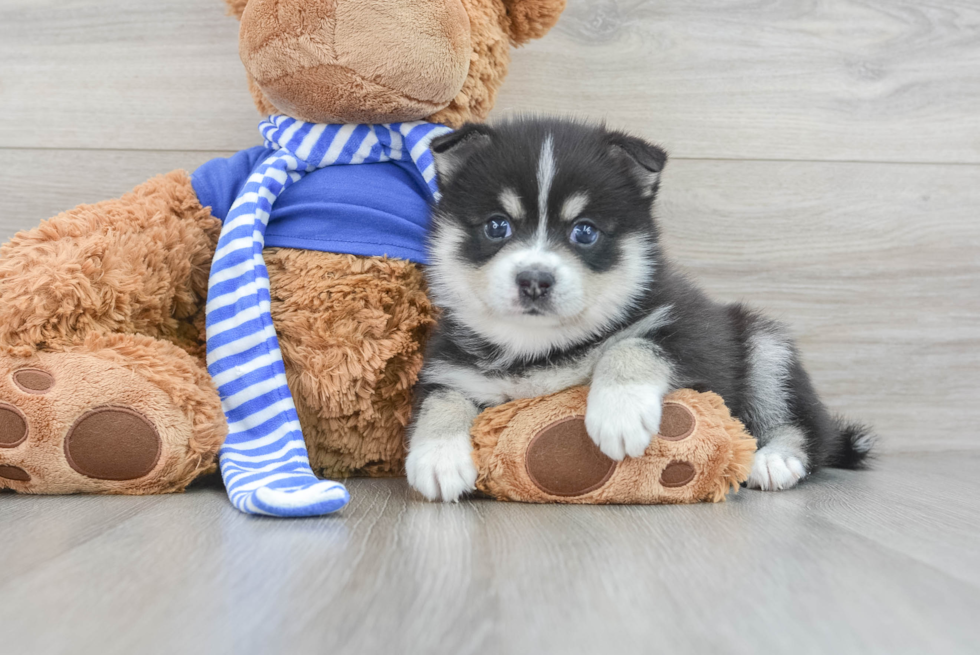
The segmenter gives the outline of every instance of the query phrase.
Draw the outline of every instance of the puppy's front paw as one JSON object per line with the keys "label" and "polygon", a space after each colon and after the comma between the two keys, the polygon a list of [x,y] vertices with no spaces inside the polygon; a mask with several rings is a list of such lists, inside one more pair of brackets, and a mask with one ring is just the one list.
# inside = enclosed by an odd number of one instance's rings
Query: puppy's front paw
{"label": "puppy's front paw", "polygon": [[464,434],[457,437],[424,439],[411,444],[406,460],[406,472],[409,483],[427,499],[433,501],[456,502],[461,495],[474,491],[477,472],[471,456],[472,448],[469,435]]}
{"label": "puppy's front paw", "polygon": [[660,426],[663,398],[662,390],[655,385],[643,384],[623,385],[593,385],[588,397],[586,415],[586,429],[590,436],[604,454],[615,460],[622,460],[625,456],[638,457],[643,455]]}

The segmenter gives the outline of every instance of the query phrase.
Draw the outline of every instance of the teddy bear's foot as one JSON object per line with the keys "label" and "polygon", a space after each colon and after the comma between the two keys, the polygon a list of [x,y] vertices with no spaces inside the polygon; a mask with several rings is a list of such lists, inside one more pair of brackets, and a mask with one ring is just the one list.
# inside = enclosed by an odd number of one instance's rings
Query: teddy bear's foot
{"label": "teddy bear's foot", "polygon": [[[180,491],[203,470],[211,467],[223,434],[216,392],[196,382],[206,382],[202,368],[171,344],[132,335],[115,335],[107,341],[91,340],[87,346],[63,352],[38,352],[26,357],[0,352],[0,487],[25,493],[48,494],[81,493],[142,494]],[[201,369],[201,380],[187,379],[181,365]],[[118,357],[123,353],[110,346],[118,346],[134,359]]]}
{"label": "teddy bear's foot", "polygon": [[497,498],[527,502],[591,503],[684,503],[721,500],[748,477],[755,444],[740,422],[732,418],[718,395],[685,389],[672,392],[663,403],[659,429],[642,455],[617,461],[604,454],[589,435],[586,416],[588,388],[576,387],[550,396],[518,400],[484,411],[473,424],[474,461],[479,471],[476,488]]}
{"label": "teddy bear's foot", "polygon": [[[554,496],[565,497],[582,496],[603,487],[616,471],[618,462],[603,453],[587,433],[587,422],[577,415],[554,422],[541,430],[530,440],[525,453],[525,465],[528,476],[539,489]],[[659,434],[653,437],[668,441],[680,441],[693,434],[696,420],[693,414],[684,406],[677,403],[667,403],[663,408],[663,417]],[[677,488],[685,486],[694,479],[697,473],[696,467],[684,459],[671,457],[659,476],[660,486],[667,488]]]}

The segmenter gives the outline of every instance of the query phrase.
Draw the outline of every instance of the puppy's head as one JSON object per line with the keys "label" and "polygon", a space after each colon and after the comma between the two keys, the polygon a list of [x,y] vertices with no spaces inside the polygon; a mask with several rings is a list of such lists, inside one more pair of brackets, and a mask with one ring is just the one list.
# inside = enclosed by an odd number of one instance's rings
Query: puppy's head
{"label": "puppy's head", "polygon": [[657,231],[650,213],[667,153],[637,138],[596,126],[567,121],[521,119],[493,127],[470,124],[431,143],[442,196],[435,213],[430,244],[430,283],[437,303],[464,325],[517,358],[538,356],[587,338],[625,318],[650,285],[657,256]]}

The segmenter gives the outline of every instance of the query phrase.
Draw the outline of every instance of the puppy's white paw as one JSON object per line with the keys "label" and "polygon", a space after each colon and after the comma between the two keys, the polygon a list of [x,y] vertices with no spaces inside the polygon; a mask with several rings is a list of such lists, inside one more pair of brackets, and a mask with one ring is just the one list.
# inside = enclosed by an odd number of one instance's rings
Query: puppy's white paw
{"label": "puppy's white paw", "polygon": [[757,451],[754,457],[751,473],[746,483],[749,488],[771,491],[788,489],[797,485],[807,474],[806,468],[801,459],[784,451],[764,447]]}
{"label": "puppy's white paw", "polygon": [[648,384],[604,385],[592,386],[588,397],[585,421],[587,432],[603,453],[615,460],[621,460],[626,456],[641,457],[659,430],[662,410],[663,395],[660,387]]}
{"label": "puppy's white paw", "polygon": [[406,460],[406,471],[408,482],[426,498],[432,501],[456,502],[461,495],[474,491],[477,475],[477,471],[471,456],[472,448],[469,434],[464,434],[457,437],[422,439],[411,444]]}

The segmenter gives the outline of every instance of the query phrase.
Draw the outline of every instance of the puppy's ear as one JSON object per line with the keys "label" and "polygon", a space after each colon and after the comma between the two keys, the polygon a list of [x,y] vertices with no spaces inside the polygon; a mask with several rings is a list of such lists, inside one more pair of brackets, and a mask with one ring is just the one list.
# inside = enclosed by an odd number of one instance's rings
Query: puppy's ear
{"label": "puppy's ear", "polygon": [[631,175],[644,191],[645,195],[652,196],[655,192],[668,157],[666,151],[641,139],[619,132],[614,132],[609,135],[610,149],[614,157],[622,160],[626,165]]}
{"label": "puppy's ear", "polygon": [[454,132],[433,139],[430,145],[440,186],[444,186],[448,184],[471,156],[491,143],[492,131],[487,125],[472,123],[467,123]]}

